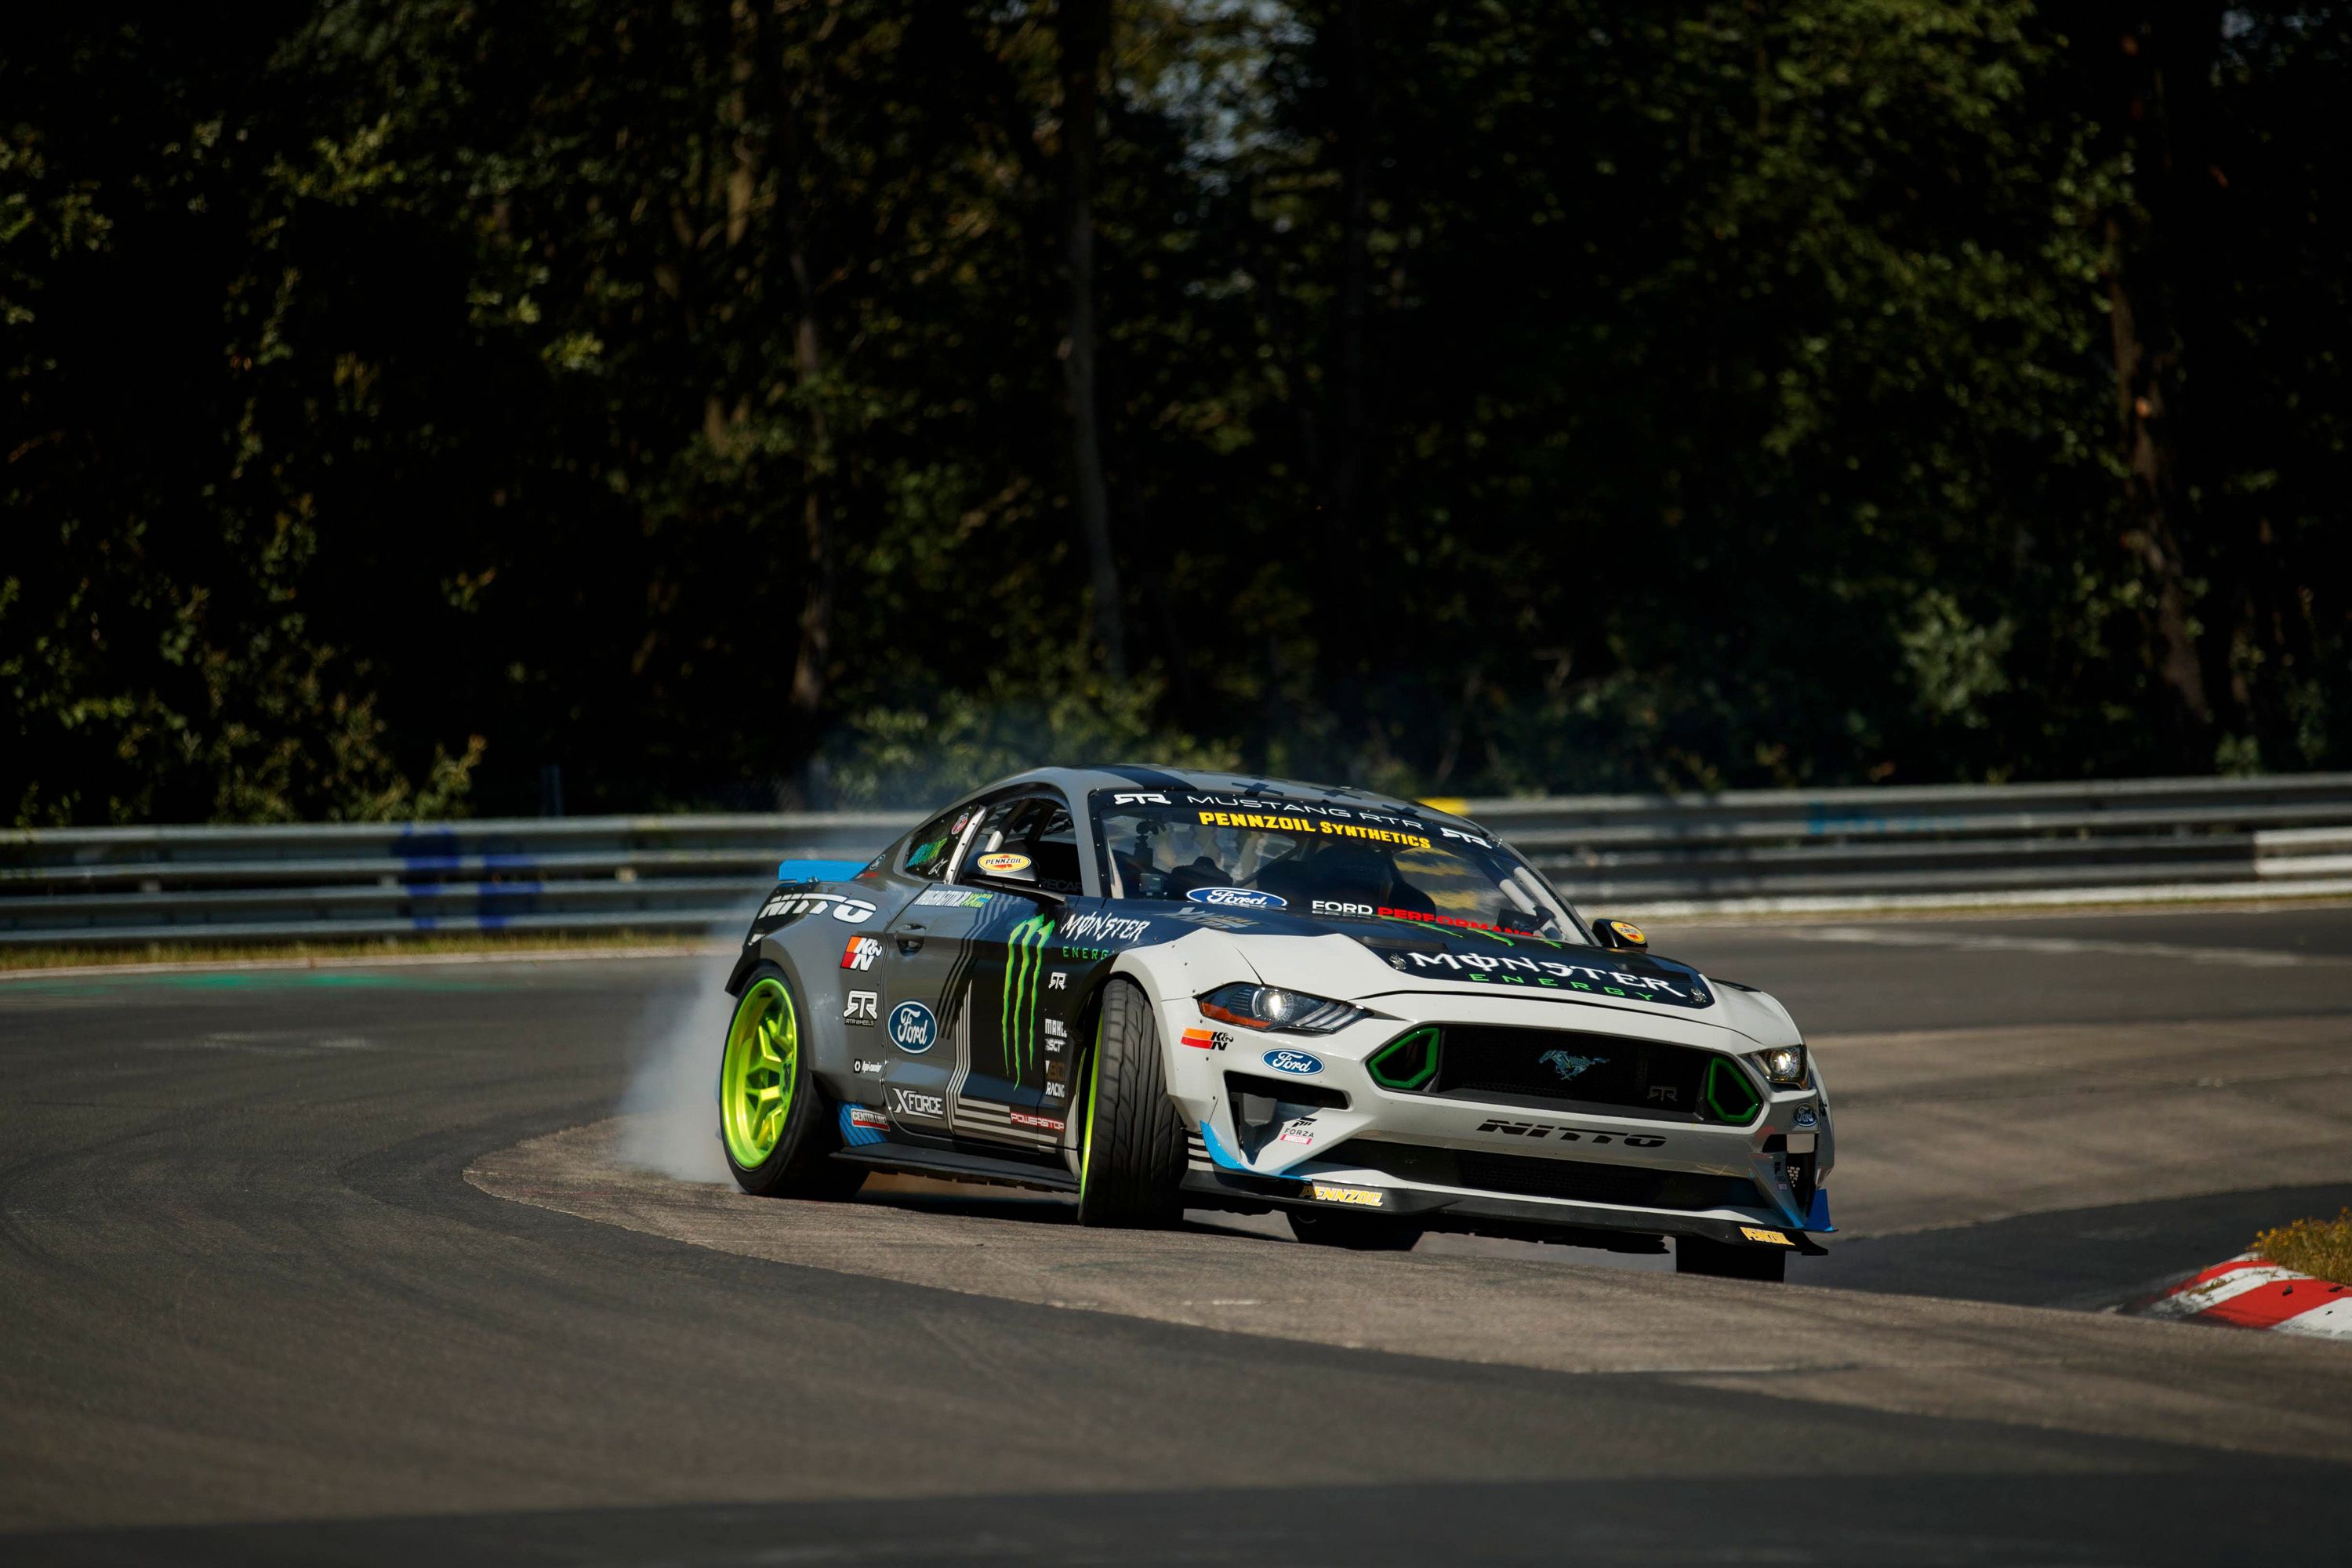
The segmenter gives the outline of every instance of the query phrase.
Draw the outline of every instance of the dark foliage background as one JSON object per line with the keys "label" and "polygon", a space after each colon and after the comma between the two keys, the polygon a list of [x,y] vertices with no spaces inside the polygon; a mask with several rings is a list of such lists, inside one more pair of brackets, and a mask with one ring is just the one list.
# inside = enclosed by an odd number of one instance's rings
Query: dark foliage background
{"label": "dark foliage background", "polygon": [[558,765],[568,810],[916,801],[977,775],[1079,752],[1205,760],[1444,794],[2311,768],[2352,761],[2345,528],[2352,249],[2336,139],[2352,67],[2352,8],[1899,0],[1378,5],[1367,0],[259,0],[229,8],[37,8],[0,54],[0,812],[22,824],[538,811]]}

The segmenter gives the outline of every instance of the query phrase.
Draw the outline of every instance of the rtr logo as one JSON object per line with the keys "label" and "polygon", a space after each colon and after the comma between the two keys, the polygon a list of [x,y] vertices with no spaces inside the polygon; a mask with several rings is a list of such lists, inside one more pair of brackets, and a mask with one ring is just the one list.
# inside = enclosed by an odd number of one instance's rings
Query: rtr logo
{"label": "rtr logo", "polygon": [[878,1022],[878,992],[853,990],[846,993],[843,1016],[845,1023],[858,1026],[871,1026]]}
{"label": "rtr logo", "polygon": [[1113,795],[1113,805],[1168,805],[1170,802],[1166,795],[1155,793],[1122,793]]}

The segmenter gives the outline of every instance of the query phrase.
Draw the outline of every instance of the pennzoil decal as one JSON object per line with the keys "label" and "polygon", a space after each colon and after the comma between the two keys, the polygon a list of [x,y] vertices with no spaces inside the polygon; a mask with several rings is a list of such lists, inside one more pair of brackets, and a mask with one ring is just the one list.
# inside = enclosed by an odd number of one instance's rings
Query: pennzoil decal
{"label": "pennzoil decal", "polygon": [[1318,1183],[1309,1185],[1309,1194],[1318,1201],[1354,1206],[1378,1208],[1383,1206],[1383,1195],[1379,1190],[1328,1184]]}

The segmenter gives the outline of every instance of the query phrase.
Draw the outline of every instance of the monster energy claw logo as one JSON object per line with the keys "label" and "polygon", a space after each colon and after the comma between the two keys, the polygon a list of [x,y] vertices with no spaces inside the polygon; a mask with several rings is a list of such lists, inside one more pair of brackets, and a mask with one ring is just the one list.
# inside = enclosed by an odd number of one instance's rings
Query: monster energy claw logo
{"label": "monster energy claw logo", "polygon": [[1017,924],[1008,935],[1008,963],[1005,976],[1001,1026],[1007,1066],[1016,1076],[1024,1072],[1037,1037],[1038,992],[1046,944],[1055,930],[1055,922],[1043,916],[1033,916]]}

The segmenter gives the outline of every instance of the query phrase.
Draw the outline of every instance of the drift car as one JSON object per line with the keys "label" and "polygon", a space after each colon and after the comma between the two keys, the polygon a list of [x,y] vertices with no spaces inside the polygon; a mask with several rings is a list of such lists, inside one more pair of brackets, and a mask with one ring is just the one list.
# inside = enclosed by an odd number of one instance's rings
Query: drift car
{"label": "drift car", "polygon": [[739,1184],[753,1194],[843,1198],[877,1169],[1074,1192],[1086,1225],[1169,1225],[1187,1207],[1285,1214],[1300,1240],[1363,1248],[1408,1248],[1426,1230],[1467,1231],[1652,1252],[1671,1237],[1679,1271],[1777,1280],[1790,1253],[1820,1254],[1832,1143],[1827,1095],[1790,1014],[1769,995],[1654,955],[1629,922],[1583,919],[1525,859],[1467,819],[1349,789],[1137,766],[1036,770],[950,805],[867,863],[788,862],[752,924],[727,989],[736,998],[719,1081],[721,1141]]}

